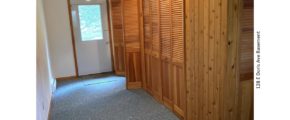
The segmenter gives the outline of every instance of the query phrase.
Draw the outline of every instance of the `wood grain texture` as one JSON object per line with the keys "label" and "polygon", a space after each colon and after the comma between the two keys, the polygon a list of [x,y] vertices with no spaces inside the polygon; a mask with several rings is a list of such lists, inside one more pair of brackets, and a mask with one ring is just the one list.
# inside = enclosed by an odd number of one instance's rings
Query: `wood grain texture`
{"label": "wood grain texture", "polygon": [[253,60],[254,62],[253,52],[254,44],[253,31],[254,33],[253,22],[254,16],[253,12],[254,8],[254,1],[252,0],[244,0],[240,3],[242,3],[242,11],[240,20],[241,22],[241,34],[239,44],[239,90],[238,109],[238,113],[237,120],[253,120],[253,113],[254,109],[253,107],[254,101],[253,103],[254,91],[254,72],[253,74],[254,65]]}
{"label": "wood grain texture", "polygon": [[186,57],[187,105],[187,118],[190,120],[196,119],[209,120],[215,120],[219,119],[226,120],[231,120],[236,119],[238,106],[239,81],[238,74],[239,67],[238,58],[238,47],[240,35],[241,0],[187,0],[186,3]]}
{"label": "wood grain texture", "polygon": [[249,79],[251,80],[244,80],[240,82],[240,86],[239,91],[240,89],[239,100],[239,106],[237,120],[253,120],[253,108],[254,88],[253,79]]}
{"label": "wood grain texture", "polygon": [[183,10],[184,5],[184,1],[182,0],[171,0],[171,25],[171,43],[172,53],[171,51],[172,57],[171,56],[172,71],[173,87],[174,109],[173,109],[182,119],[185,117],[186,107],[186,82],[184,78],[184,8]]}
{"label": "wood grain texture", "polygon": [[186,113],[185,111],[186,109],[186,89],[184,75],[184,18],[183,13],[184,0],[143,0],[144,22],[144,40],[146,72],[146,77],[147,91],[153,95],[158,101],[162,101],[164,105],[175,112],[179,117],[183,119]]}
{"label": "wood grain texture", "polygon": [[144,60],[145,68],[144,66],[145,76],[145,81],[143,83],[145,86],[142,87],[147,90],[149,93],[153,94],[152,91],[152,87],[151,72],[151,66],[150,61],[151,61],[152,43],[152,25],[151,18],[150,0],[143,0],[143,19],[144,39],[144,47],[143,45],[144,51]]}
{"label": "wood grain texture", "polygon": [[[242,74],[251,72],[251,66],[252,62],[249,58],[252,43],[245,39],[251,37],[248,26],[249,27],[253,26],[248,21],[253,18],[249,14],[248,9],[250,4],[248,3],[243,4],[243,0],[186,0],[185,6],[186,22],[185,32],[186,36],[186,56],[186,67],[187,103],[187,120],[232,120],[248,118],[249,120],[252,110],[250,109],[253,104],[251,102],[251,96],[250,83],[241,83]],[[248,33],[244,32],[246,28]]]}
{"label": "wood grain texture", "polygon": [[161,0],[159,1],[160,5],[160,30],[161,48],[161,52],[162,72],[162,78],[163,100],[166,105],[168,108],[173,110],[174,108],[174,97],[173,90],[174,90],[172,74],[172,61],[171,63],[172,51],[171,41],[172,39],[171,32],[172,27],[171,10],[171,0]]}
{"label": "wood grain texture", "polygon": [[253,0],[244,0],[243,3],[242,15],[241,20],[241,32],[239,52],[240,52],[240,80],[246,80],[253,79],[253,68],[254,64],[253,63],[254,58],[253,56],[254,40],[253,36],[254,38],[253,18],[254,20],[253,11]]}
{"label": "wood grain texture", "polygon": [[[142,37],[142,32],[140,27],[143,27],[139,24],[142,24],[140,20],[140,18],[141,14],[140,9],[142,9],[140,5],[139,0],[123,0],[123,16],[124,34],[125,54],[126,71],[127,87],[128,89],[133,88],[141,88],[142,86],[142,71],[141,66],[142,59],[141,61],[142,56],[141,51],[142,53],[141,46]],[[130,85],[140,85],[136,87],[131,87]]]}
{"label": "wood grain texture", "polygon": [[113,52],[114,67],[115,73],[118,75],[125,75],[125,57],[124,34],[123,18],[122,5],[122,0],[109,0],[110,17],[111,29],[111,35],[112,41],[111,43],[113,47],[112,54]]}
{"label": "wood grain texture", "polygon": [[[252,32],[253,28],[253,2],[249,0],[155,0],[142,0],[143,6],[139,1],[129,0],[125,0],[123,6],[124,8],[122,13],[124,37],[124,45],[126,69],[126,76],[128,81],[127,88],[140,88],[143,83],[145,89],[159,101],[172,110],[182,119],[195,120],[231,120],[235,119],[240,120],[252,119],[253,115],[253,92],[252,88],[253,66],[252,60],[253,56],[251,52],[253,48]],[[183,9],[184,1],[186,7]],[[186,26],[184,26],[184,17]]]}

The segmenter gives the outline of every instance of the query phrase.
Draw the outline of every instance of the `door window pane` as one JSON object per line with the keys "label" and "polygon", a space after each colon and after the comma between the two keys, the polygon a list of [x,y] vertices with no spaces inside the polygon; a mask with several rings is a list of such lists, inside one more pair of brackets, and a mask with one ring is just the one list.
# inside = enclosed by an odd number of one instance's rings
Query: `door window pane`
{"label": "door window pane", "polygon": [[101,11],[101,6],[99,5],[80,5],[78,6],[79,14],[80,26],[81,36],[81,40],[83,41],[98,40],[102,40],[103,38],[102,22]]}

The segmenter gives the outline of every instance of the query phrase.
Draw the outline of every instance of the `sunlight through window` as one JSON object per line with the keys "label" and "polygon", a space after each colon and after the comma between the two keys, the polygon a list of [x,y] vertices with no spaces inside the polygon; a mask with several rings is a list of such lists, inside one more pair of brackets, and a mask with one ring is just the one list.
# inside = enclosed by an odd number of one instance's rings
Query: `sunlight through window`
{"label": "sunlight through window", "polygon": [[102,40],[103,38],[102,23],[101,10],[101,6],[99,5],[80,5],[78,6],[79,14],[80,26],[81,36],[81,40],[84,41],[98,40]]}

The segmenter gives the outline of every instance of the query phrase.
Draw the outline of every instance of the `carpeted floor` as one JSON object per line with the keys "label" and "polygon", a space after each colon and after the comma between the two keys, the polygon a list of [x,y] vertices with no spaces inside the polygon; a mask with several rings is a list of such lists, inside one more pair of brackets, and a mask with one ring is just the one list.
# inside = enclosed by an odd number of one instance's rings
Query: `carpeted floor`
{"label": "carpeted floor", "polygon": [[167,108],[156,101],[142,89],[136,90],[125,90],[125,78],[108,74],[107,75],[95,76],[94,75],[80,78],[79,80],[65,80],[57,82],[57,89],[54,95],[52,103],[51,116],[49,117],[53,120],[178,120],[178,118],[169,110]]}

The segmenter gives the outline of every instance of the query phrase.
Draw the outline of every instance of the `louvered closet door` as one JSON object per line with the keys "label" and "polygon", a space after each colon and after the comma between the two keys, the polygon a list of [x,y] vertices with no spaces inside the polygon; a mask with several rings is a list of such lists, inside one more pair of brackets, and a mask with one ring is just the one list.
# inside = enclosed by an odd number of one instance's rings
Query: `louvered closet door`
{"label": "louvered closet door", "polygon": [[152,34],[152,43],[151,62],[151,76],[152,80],[153,94],[154,96],[157,100],[162,101],[162,89],[161,72],[160,53],[160,20],[159,15],[159,0],[150,0],[150,9]]}
{"label": "louvered closet door", "polygon": [[141,63],[140,44],[139,17],[139,0],[123,0],[123,15],[124,31],[124,35],[126,58],[125,57],[126,63],[126,72],[127,84],[127,88],[140,88],[141,86]]}
{"label": "louvered closet door", "polygon": [[123,29],[122,12],[122,1],[120,0],[110,0],[111,13],[112,25],[112,40],[114,48],[114,61],[115,73],[118,75],[125,75],[125,65],[124,42]]}
{"label": "louvered closet door", "polygon": [[173,108],[173,90],[172,71],[171,61],[172,53],[172,46],[171,42],[172,40],[171,31],[172,27],[171,10],[171,0],[160,0],[160,21],[161,45],[161,50],[162,70],[162,80],[163,96],[163,100],[165,105],[171,109]]}
{"label": "louvered closet door", "polygon": [[174,111],[179,114],[179,115],[184,116],[185,111],[186,107],[186,95],[185,97],[186,89],[184,75],[184,28],[183,21],[184,23],[183,10],[183,0],[172,0],[171,2],[172,26],[172,35],[171,33],[172,39],[172,73],[173,71],[172,76],[174,84],[174,95]]}
{"label": "louvered closet door", "polygon": [[145,54],[144,52],[145,60],[145,71],[146,87],[145,85],[146,90],[152,94],[152,88],[151,71],[151,63],[150,65],[152,46],[152,27],[151,22],[150,5],[150,0],[143,0],[143,4],[144,24],[144,44]]}

